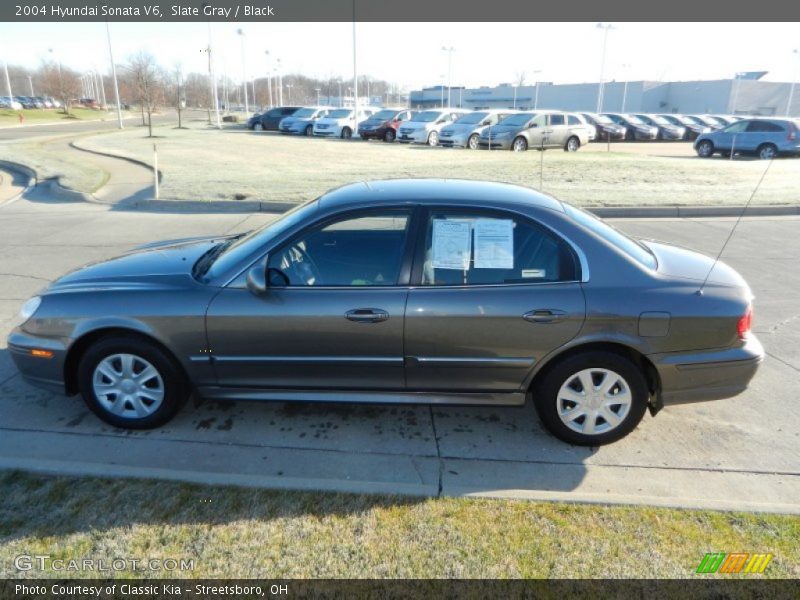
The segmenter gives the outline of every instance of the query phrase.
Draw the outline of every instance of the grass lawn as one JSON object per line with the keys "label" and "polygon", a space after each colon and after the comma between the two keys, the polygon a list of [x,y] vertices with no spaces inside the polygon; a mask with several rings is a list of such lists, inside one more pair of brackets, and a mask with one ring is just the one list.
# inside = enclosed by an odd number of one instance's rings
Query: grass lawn
{"label": "grass lawn", "polygon": [[[151,162],[154,142],[158,144],[159,167],[165,175],[160,192],[163,198],[199,200],[233,200],[237,195],[260,201],[302,201],[316,196],[333,187],[352,181],[391,177],[443,177],[500,180],[539,188],[541,152],[531,151],[523,153],[456,150],[374,142],[330,140],[248,132],[240,126],[217,131],[198,121],[188,121],[189,129],[178,130],[170,126],[157,127],[151,140],[140,128],[84,138],[78,142],[81,146]],[[602,143],[570,154],[555,149],[544,153],[543,190],[563,199],[584,206],[615,205],[640,205],[745,204],[767,163],[756,160],[698,159],[687,145],[652,144],[650,154],[643,154],[642,144],[618,146],[607,153]],[[800,159],[782,159],[775,161],[753,202],[764,204],[797,203],[800,199]]]}
{"label": "grass lawn", "polygon": [[70,115],[68,116],[63,113],[62,109],[25,109],[18,111],[7,109],[0,110],[0,127],[15,126],[19,125],[19,116],[20,112],[24,117],[24,124],[47,123],[57,122],[61,121],[66,122],[72,121],[101,120],[116,119],[116,111],[107,112],[103,110],[91,109],[74,107],[70,109]]}
{"label": "grass lawn", "polygon": [[[425,499],[379,496],[254,490],[138,480],[50,477],[4,472],[0,474],[3,501],[0,505],[0,577],[15,577],[14,556],[44,554],[63,559],[195,559],[195,569],[179,576],[194,577],[478,578],[581,577],[692,578],[705,552],[769,552],[775,555],[762,577],[800,578],[800,518],[793,516],[461,498]],[[164,571],[149,572],[147,576],[165,576]],[[127,571],[118,576],[144,575]]]}

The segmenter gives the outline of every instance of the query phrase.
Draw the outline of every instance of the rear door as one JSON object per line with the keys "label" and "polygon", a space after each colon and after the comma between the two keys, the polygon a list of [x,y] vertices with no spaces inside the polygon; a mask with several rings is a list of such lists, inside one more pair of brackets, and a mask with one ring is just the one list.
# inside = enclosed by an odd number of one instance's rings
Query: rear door
{"label": "rear door", "polygon": [[406,386],[411,391],[450,391],[517,392],[536,362],[574,337],[584,321],[585,303],[580,281],[580,267],[573,251],[564,240],[532,220],[512,213],[466,208],[431,208],[423,215],[412,281],[418,283],[409,290],[405,329]]}

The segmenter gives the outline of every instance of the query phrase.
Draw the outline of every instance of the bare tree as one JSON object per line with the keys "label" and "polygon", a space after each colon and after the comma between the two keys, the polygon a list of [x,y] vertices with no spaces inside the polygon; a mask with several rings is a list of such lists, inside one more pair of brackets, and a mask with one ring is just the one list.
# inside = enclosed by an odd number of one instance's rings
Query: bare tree
{"label": "bare tree", "polygon": [[70,68],[62,65],[56,62],[44,62],[37,71],[35,76],[40,88],[45,94],[59,99],[62,103],[64,115],[69,116],[72,103],[79,98],[81,91],[80,77],[78,73]]}
{"label": "bare tree", "polygon": [[164,78],[162,70],[160,69],[154,56],[145,51],[140,51],[129,59],[128,69],[135,85],[142,112],[147,115],[148,137],[153,137],[152,128],[152,114],[159,102],[163,102],[164,94]]}
{"label": "bare tree", "polygon": [[525,71],[522,71],[515,74],[515,82],[517,86],[524,86],[526,83],[527,76]]}

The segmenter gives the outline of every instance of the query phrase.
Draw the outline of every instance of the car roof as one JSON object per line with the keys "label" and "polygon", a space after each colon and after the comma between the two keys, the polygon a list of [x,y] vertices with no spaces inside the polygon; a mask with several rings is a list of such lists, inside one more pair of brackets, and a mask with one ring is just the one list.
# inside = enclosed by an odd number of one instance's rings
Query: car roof
{"label": "car roof", "polygon": [[559,200],[535,190],[523,186],[505,183],[454,179],[392,179],[360,182],[345,185],[327,192],[320,199],[320,208],[344,208],[350,206],[379,206],[385,203],[409,203],[432,204],[447,202],[463,203],[469,205],[490,207],[531,206],[565,212],[563,205]]}

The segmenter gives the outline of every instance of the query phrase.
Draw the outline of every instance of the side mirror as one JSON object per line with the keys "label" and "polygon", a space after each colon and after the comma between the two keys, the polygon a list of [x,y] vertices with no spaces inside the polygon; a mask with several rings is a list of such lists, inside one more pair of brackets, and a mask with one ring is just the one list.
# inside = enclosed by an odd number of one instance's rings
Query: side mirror
{"label": "side mirror", "polygon": [[266,271],[263,266],[257,265],[250,269],[247,275],[246,282],[247,287],[253,294],[258,296],[266,294],[268,289],[268,286],[266,278]]}
{"label": "side mirror", "polygon": [[537,128],[538,126],[538,124],[536,123],[531,123],[529,127],[530,128]]}

